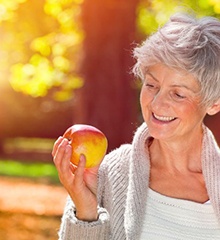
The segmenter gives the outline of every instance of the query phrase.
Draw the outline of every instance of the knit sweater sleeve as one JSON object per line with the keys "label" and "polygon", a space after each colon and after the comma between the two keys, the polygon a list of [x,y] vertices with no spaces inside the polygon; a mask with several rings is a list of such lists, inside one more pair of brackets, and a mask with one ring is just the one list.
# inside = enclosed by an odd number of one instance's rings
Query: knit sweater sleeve
{"label": "knit sweater sleeve", "polygon": [[98,211],[99,217],[97,221],[89,222],[78,220],[75,215],[75,209],[74,204],[70,198],[71,197],[68,197],[64,212],[62,219],[61,227],[59,233],[59,240],[86,240],[84,239],[91,240],[97,240],[101,239],[106,240],[108,239],[108,227],[109,217],[108,213],[104,208],[98,207]]}

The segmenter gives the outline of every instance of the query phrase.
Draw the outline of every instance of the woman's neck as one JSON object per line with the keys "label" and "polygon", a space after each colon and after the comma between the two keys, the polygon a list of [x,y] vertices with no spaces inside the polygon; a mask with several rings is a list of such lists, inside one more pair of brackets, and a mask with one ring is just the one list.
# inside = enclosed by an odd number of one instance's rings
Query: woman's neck
{"label": "woman's neck", "polygon": [[173,141],[166,142],[168,141],[162,141],[155,139],[153,141],[149,148],[150,148],[151,162],[153,164],[155,164],[165,169],[172,171],[178,170],[185,171],[199,172],[202,170],[201,163],[201,153],[202,143],[203,133],[195,135],[195,137],[190,139],[190,138],[186,141],[181,141],[183,140],[177,141],[178,140]]}

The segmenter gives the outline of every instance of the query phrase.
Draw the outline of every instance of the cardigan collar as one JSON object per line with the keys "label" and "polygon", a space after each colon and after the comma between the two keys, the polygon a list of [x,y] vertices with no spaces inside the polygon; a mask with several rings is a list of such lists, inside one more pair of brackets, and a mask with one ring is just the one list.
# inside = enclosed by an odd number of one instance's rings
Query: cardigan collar
{"label": "cardigan collar", "polygon": [[218,218],[218,219],[220,223],[220,149],[212,133],[208,128],[204,126],[203,146],[202,147],[202,170],[206,185],[207,190],[211,203]]}
{"label": "cardigan collar", "polygon": [[141,228],[143,222],[145,205],[147,198],[148,184],[149,186],[150,168],[149,153],[145,151],[147,151],[145,146],[146,140],[150,137],[147,126],[144,122],[137,130],[134,136],[132,146],[131,156],[129,168],[129,180],[127,196],[127,200],[125,210],[125,223],[126,239],[133,240],[138,239]]}
{"label": "cardigan collar", "polygon": [[[137,130],[134,136],[132,144],[132,150],[131,157],[129,165],[129,182],[128,187],[127,200],[125,210],[125,223],[126,239],[133,240],[138,239],[141,229],[144,218],[145,211],[144,211],[147,199],[147,193],[149,184],[150,170],[150,162],[149,153],[145,147],[146,141],[149,141],[150,135],[146,123],[143,123]],[[204,130],[203,142],[202,151],[202,169],[204,176],[207,189],[211,202],[220,222],[220,151],[218,146],[211,131],[207,127],[203,126]]]}

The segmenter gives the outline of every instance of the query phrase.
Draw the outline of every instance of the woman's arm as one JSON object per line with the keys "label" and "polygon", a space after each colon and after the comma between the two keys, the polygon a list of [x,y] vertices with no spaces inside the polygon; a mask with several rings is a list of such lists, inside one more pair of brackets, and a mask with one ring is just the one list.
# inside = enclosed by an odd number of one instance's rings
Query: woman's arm
{"label": "woman's arm", "polygon": [[102,239],[108,239],[109,220],[109,216],[106,210],[98,206],[97,196],[98,174],[99,167],[89,169],[85,169],[86,158],[82,155],[79,164],[77,167],[70,163],[71,153],[72,150],[66,139],[60,137],[55,143],[52,153],[54,162],[59,174],[60,181],[66,189],[69,194],[69,197],[63,214],[61,228],[59,234],[60,240],[87,239],[95,240]]}

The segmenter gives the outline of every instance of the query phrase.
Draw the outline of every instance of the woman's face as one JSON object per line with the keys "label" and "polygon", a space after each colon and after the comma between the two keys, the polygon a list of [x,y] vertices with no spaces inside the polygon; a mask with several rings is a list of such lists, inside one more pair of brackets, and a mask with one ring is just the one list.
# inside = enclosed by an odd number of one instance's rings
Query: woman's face
{"label": "woman's face", "polygon": [[142,88],[140,98],[142,112],[144,119],[148,126],[151,136],[156,139],[167,140],[187,139],[192,134],[201,134],[202,128],[202,123],[203,119],[206,114],[206,109],[200,105],[200,99],[198,95],[200,88],[198,83],[192,75],[181,72],[178,72],[162,64],[157,64],[148,68],[148,70]]}

